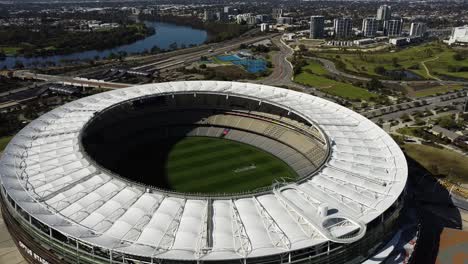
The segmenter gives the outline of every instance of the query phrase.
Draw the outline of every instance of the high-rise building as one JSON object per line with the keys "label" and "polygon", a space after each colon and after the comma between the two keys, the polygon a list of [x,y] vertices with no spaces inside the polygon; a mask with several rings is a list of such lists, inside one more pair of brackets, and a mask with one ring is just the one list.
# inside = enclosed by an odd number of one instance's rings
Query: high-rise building
{"label": "high-rise building", "polygon": [[283,13],[283,9],[279,8],[276,8],[272,9],[272,17],[275,19],[279,19],[277,18],[282,17]]}
{"label": "high-rise building", "polygon": [[423,36],[425,35],[427,30],[427,26],[425,23],[417,22],[413,22],[412,24],[411,22],[410,32],[410,36]]}
{"label": "high-rise building", "polygon": [[379,23],[379,21],[374,17],[370,17],[363,19],[362,30],[362,32],[363,36],[368,37],[375,37],[378,29]]}
{"label": "high-rise building", "polygon": [[313,39],[319,39],[324,37],[324,17],[322,16],[311,16],[310,27],[310,38]]}
{"label": "high-rise building", "polygon": [[392,19],[391,18],[391,7],[387,5],[382,5],[378,8],[377,12],[377,16],[376,19],[380,21],[384,21]]}
{"label": "high-rise building", "polygon": [[402,31],[403,24],[403,20],[401,19],[393,19],[385,21],[384,22],[384,34],[390,37],[400,36]]}
{"label": "high-rise building", "polygon": [[352,36],[352,19],[350,18],[338,18],[334,19],[334,34],[336,38],[348,38]]}

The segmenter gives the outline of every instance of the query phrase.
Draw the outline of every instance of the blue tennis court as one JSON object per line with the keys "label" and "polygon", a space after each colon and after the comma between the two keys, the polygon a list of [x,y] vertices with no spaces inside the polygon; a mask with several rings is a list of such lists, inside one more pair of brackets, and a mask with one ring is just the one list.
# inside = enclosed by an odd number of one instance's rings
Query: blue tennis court
{"label": "blue tennis court", "polygon": [[224,55],[222,56],[218,56],[217,58],[222,61],[226,61],[231,62],[236,65],[240,65],[244,67],[248,72],[252,73],[265,72],[267,68],[267,64],[265,60],[259,59],[252,59],[239,57],[238,55]]}

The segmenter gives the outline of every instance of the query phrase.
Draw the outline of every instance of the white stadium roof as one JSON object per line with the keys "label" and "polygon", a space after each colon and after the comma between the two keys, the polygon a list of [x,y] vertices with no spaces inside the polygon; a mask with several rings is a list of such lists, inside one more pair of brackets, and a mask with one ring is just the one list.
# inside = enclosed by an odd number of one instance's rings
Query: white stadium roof
{"label": "white stadium roof", "polygon": [[[84,98],[64,105],[42,116],[25,127],[8,145],[0,162],[1,181],[10,197],[30,215],[63,233],[94,245],[134,255],[153,256],[164,259],[199,259],[212,260],[267,256],[316,245],[328,241],[347,243],[363,237],[368,223],[379,216],[395,202],[405,188],[407,177],[407,165],[403,153],[391,137],[369,120],[346,108],[323,99],[302,93],[268,86],[244,83],[208,81],[151,84],[111,91]],[[313,177],[299,183],[291,183],[257,195],[207,198],[155,191],[148,193],[144,187],[112,176],[94,165],[83,155],[78,136],[83,127],[97,112],[123,101],[143,96],[174,92],[204,92],[247,96],[280,105],[302,115],[319,126],[328,138],[331,150],[329,158]],[[319,213],[324,208],[337,213],[327,215]],[[353,238],[345,237],[353,231]]]}

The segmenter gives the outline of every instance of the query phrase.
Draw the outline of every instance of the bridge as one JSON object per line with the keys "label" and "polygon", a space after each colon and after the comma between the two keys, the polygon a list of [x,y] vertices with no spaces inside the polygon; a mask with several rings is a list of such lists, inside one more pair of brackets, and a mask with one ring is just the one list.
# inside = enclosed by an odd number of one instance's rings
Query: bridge
{"label": "bridge", "polygon": [[56,83],[60,83],[66,85],[70,85],[82,87],[93,87],[105,89],[117,89],[124,88],[132,86],[131,84],[119,83],[111,82],[107,82],[100,80],[83,78],[79,77],[62,76],[54,75],[38,74],[27,71],[16,71],[12,76],[23,79],[39,80],[47,82]]}

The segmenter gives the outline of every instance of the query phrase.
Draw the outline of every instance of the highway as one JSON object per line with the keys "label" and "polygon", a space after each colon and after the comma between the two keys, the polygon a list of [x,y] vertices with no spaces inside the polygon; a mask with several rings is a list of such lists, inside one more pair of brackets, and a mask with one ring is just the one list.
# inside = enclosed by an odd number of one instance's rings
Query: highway
{"label": "highway", "polygon": [[215,44],[208,46],[204,49],[193,52],[173,56],[168,58],[162,59],[160,58],[154,61],[144,64],[138,66],[131,69],[138,70],[144,70],[151,71],[158,70],[158,71],[174,69],[193,62],[200,60],[200,57],[205,56],[211,56],[223,54],[230,51],[238,49],[241,44],[250,44],[267,39],[271,38],[276,36],[278,34],[270,34],[257,37],[249,38],[244,38],[226,42]]}
{"label": "highway", "polygon": [[[279,34],[270,34],[256,37],[243,37],[236,39],[210,45],[204,45],[201,47],[190,48],[186,50],[181,50],[155,55],[148,56],[143,59],[143,63],[132,68],[134,70],[145,70],[149,71],[156,70],[161,71],[166,70],[171,70],[199,60],[203,56],[210,56],[222,54],[226,52],[238,49],[241,44],[249,44],[274,37]],[[90,87],[98,87],[104,89],[116,89],[128,87],[133,85],[128,84],[111,82],[105,82],[101,80],[96,80],[76,77],[53,75],[37,74],[27,71],[16,71],[14,74],[15,77],[26,79],[34,79],[48,82],[61,83],[79,86]],[[128,60],[133,60],[133,58]]]}

